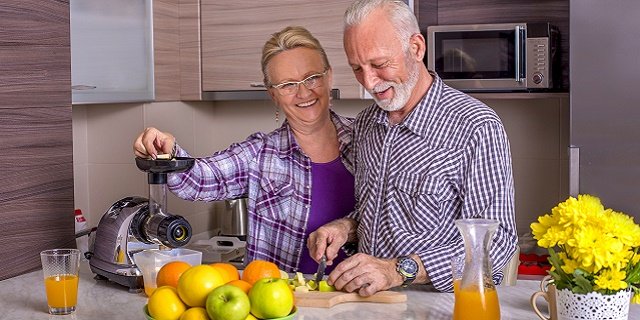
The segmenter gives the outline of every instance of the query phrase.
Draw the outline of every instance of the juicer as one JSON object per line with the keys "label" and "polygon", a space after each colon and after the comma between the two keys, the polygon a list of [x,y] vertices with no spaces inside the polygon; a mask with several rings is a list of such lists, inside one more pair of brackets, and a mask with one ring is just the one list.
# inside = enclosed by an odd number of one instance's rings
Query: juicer
{"label": "juicer", "polygon": [[139,169],[148,173],[149,193],[149,199],[136,196],[126,197],[115,202],[101,218],[87,254],[92,272],[96,274],[96,279],[106,279],[128,287],[131,292],[138,292],[142,290],[143,284],[142,272],[136,265],[133,259],[133,254],[149,249],[166,249],[182,247],[188,243],[192,235],[192,230],[188,221],[181,216],[172,214],[167,211],[166,186],[168,173],[185,172],[193,166],[195,160],[191,158],[177,157],[169,160],[136,158],[136,164]]}

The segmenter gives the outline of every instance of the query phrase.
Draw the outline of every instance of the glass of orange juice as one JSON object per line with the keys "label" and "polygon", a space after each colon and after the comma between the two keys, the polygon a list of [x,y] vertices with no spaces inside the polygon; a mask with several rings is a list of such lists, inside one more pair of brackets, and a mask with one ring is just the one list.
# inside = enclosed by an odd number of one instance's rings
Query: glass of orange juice
{"label": "glass of orange juice", "polygon": [[41,257],[48,308],[50,314],[58,315],[70,314],[76,310],[79,276],[80,251],[76,249],[53,249],[41,251]]}

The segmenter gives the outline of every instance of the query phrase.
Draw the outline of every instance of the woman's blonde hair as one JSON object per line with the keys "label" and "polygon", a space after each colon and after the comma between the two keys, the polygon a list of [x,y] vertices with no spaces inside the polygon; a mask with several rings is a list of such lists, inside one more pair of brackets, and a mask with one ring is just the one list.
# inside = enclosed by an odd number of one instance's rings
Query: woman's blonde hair
{"label": "woman's blonde hair", "polygon": [[331,68],[325,51],[318,40],[305,28],[300,26],[288,26],[278,32],[274,33],[264,45],[262,53],[261,66],[264,79],[263,80],[265,85],[269,86],[270,84],[267,73],[267,65],[272,58],[284,51],[300,47],[312,49],[316,51],[321,55],[324,64],[325,70]]}

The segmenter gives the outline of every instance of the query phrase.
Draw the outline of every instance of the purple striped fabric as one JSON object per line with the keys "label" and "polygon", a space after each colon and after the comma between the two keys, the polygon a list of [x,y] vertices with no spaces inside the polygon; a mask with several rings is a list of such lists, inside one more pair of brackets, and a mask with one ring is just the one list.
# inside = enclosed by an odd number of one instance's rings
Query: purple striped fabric
{"label": "purple striped fabric", "polygon": [[[247,250],[245,264],[255,259],[260,259],[274,262],[284,271],[293,272],[298,269],[303,246],[306,246],[306,233],[305,227],[309,218],[311,201],[311,161],[303,152],[295,140],[287,121],[281,127],[269,133],[255,133],[242,142],[235,143],[226,149],[207,157],[197,158],[194,167],[188,172],[169,175],[168,184],[169,189],[180,198],[195,201],[216,201],[247,196],[248,223]],[[351,153],[352,127],[353,119],[342,117],[331,111],[331,119],[336,127],[340,144],[340,158],[349,172],[353,172]],[[177,156],[189,157],[188,153],[178,146]]]}
{"label": "purple striped fabric", "polygon": [[452,291],[451,257],[464,255],[462,238],[454,224],[456,218],[483,218],[498,220],[500,225],[493,240],[490,253],[495,281],[499,283],[503,276],[501,271],[515,251],[517,241],[514,206],[514,192],[510,148],[506,133],[500,119],[493,110],[481,102],[445,85],[435,73],[431,88],[410,114],[398,125],[390,126],[385,112],[374,104],[361,112],[356,119],[354,130],[354,147],[357,211],[350,216],[358,221],[358,251],[383,258],[392,258],[412,254],[419,256],[434,286],[441,291]]}

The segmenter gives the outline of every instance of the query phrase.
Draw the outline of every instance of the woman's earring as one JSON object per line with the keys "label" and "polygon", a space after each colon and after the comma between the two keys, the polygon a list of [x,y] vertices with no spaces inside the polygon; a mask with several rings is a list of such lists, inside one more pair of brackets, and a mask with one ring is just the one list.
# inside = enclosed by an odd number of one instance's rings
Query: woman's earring
{"label": "woman's earring", "polygon": [[276,108],[275,115],[275,121],[277,125],[279,122],[279,110],[280,109]]}

